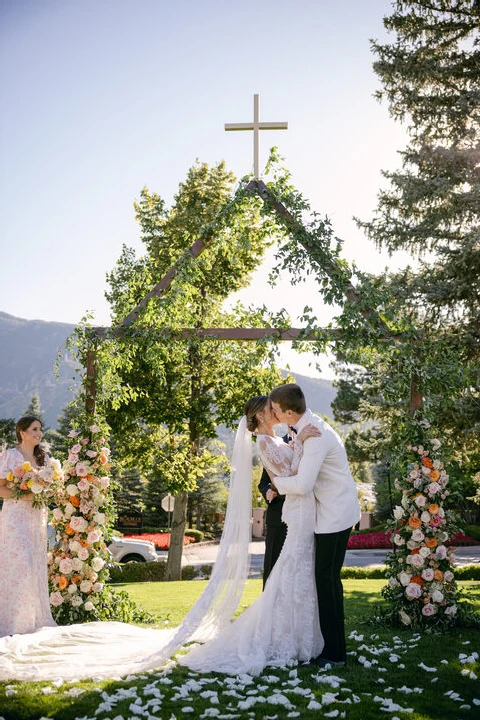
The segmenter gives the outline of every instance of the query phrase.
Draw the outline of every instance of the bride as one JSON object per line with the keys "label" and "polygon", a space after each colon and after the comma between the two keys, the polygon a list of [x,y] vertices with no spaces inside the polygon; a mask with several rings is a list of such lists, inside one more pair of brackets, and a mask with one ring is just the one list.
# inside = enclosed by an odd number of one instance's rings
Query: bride
{"label": "bride", "polygon": [[239,424],[233,452],[230,488],[224,529],[211,578],[203,594],[178,628],[167,630],[155,630],[114,622],[96,622],[67,626],[43,627],[33,633],[0,638],[0,680],[14,679],[32,681],[61,678],[66,681],[87,678],[117,677],[161,667],[188,642],[197,641],[205,644],[186,647],[187,653],[176,658],[179,663],[199,672],[219,672],[237,675],[242,673],[259,674],[267,666],[283,666],[298,661],[307,661],[320,654],[323,644],[319,623],[314,573],[314,538],[315,504],[313,494],[289,496],[285,500],[283,518],[288,526],[287,536],[282,552],[267,581],[264,592],[235,622],[231,622],[240,601],[249,566],[248,548],[251,534],[252,433],[255,433],[262,463],[272,476],[290,476],[295,473],[300,461],[304,442],[320,432],[310,425],[297,437],[294,449],[273,434],[273,426],[278,422],[271,412],[269,397],[259,396],[250,399],[245,406],[245,414]]}

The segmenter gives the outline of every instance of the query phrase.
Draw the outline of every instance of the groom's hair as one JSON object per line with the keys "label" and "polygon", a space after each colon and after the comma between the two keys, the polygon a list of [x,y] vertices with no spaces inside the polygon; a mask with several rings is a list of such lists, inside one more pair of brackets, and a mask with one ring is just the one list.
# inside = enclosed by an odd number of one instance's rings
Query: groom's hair
{"label": "groom's hair", "polygon": [[270,394],[271,401],[278,403],[283,411],[291,410],[296,413],[303,414],[306,410],[306,402],[304,394],[300,387],[294,383],[290,383],[279,386],[273,389]]}

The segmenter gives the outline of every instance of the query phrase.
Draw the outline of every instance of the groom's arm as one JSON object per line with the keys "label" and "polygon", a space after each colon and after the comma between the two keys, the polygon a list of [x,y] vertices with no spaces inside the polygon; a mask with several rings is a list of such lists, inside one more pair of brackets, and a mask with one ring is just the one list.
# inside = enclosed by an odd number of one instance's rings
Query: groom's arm
{"label": "groom's arm", "polygon": [[307,439],[304,444],[303,451],[303,455],[300,462],[297,475],[286,477],[275,477],[273,481],[278,490],[282,494],[286,494],[303,495],[313,490],[318,474],[328,451],[329,446],[326,438],[323,436],[318,438],[314,437]]}

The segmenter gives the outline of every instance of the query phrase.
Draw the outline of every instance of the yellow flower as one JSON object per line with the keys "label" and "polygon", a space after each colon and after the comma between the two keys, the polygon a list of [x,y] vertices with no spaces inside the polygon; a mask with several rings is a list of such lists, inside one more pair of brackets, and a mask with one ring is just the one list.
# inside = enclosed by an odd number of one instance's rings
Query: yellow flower
{"label": "yellow flower", "polygon": [[25,461],[22,465],[22,468],[27,472],[28,472],[32,471],[32,467],[30,462],[29,461]]}

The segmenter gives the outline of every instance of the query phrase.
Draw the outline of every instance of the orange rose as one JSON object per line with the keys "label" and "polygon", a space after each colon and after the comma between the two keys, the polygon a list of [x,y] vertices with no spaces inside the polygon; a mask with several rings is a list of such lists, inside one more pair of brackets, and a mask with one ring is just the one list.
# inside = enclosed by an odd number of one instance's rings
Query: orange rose
{"label": "orange rose", "polygon": [[420,575],[413,575],[410,581],[411,583],[415,583],[423,587],[424,581]]}
{"label": "orange rose", "polygon": [[419,548],[414,548],[411,550],[411,554],[414,555],[419,553]]}
{"label": "orange rose", "polygon": [[65,528],[67,535],[75,535],[75,530],[72,529],[70,525],[71,524],[67,524]]}
{"label": "orange rose", "polygon": [[68,586],[69,582],[67,578],[63,575],[61,575],[58,581],[58,586],[60,590],[63,590]]}
{"label": "orange rose", "polygon": [[428,506],[428,512],[433,515],[434,515],[438,514],[439,510],[440,509],[438,504],[434,503],[433,503]]}
{"label": "orange rose", "polygon": [[433,482],[434,481],[438,480],[440,476],[440,472],[438,470],[434,469],[433,469],[430,474],[430,478]]}
{"label": "orange rose", "polygon": [[436,547],[438,545],[438,541],[436,538],[432,537],[427,537],[425,540],[425,545],[429,548],[431,549]]}
{"label": "orange rose", "polygon": [[423,457],[421,461],[421,462],[425,467],[432,468],[433,466],[433,462],[431,458],[427,457]]}
{"label": "orange rose", "polygon": [[442,571],[437,569],[437,570],[434,571],[434,579],[438,581],[443,581],[444,574]]}
{"label": "orange rose", "polygon": [[85,539],[80,539],[79,541],[81,545],[83,548],[87,548],[91,547],[87,540]]}
{"label": "orange rose", "polygon": [[422,523],[421,519],[417,517],[410,517],[408,521],[409,526],[415,529],[417,529],[421,527]]}
{"label": "orange rose", "polygon": [[79,507],[80,503],[80,498],[77,496],[70,496],[69,498],[69,502],[75,507]]}
{"label": "orange rose", "polygon": [[71,578],[73,583],[77,584],[81,582],[83,578],[82,575],[77,573],[72,576],[72,578]]}

